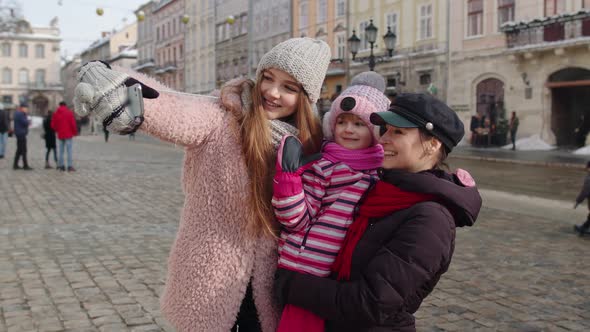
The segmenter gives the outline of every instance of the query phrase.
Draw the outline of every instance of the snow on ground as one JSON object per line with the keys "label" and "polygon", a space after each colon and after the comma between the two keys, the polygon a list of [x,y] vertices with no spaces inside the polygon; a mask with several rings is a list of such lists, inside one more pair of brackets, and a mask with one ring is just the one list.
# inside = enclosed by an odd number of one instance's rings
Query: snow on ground
{"label": "snow on ground", "polygon": [[574,151],[572,151],[573,154],[580,155],[590,155],[590,146],[587,146],[580,148]]}
{"label": "snow on ground", "polygon": [[[556,149],[556,147],[549,144],[542,140],[538,134],[536,134],[529,137],[518,139],[516,141],[516,150],[524,151],[543,150],[543,151]],[[511,149],[513,144],[509,144],[502,147],[504,149]]]}
{"label": "snow on ground", "polygon": [[30,116],[30,118],[31,124],[29,128],[34,128],[41,127],[43,122],[43,117],[37,116]]}

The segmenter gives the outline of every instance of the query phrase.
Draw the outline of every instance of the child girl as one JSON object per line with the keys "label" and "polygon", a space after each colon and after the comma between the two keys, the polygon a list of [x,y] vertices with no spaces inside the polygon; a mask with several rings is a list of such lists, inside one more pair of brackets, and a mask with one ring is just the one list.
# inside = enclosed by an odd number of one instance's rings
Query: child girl
{"label": "child girl", "polygon": [[[243,79],[228,83],[221,91],[221,98],[177,93],[143,75],[112,70],[108,65],[97,61],[86,64],[80,70],[75,95],[76,112],[81,115],[90,113],[103,123],[107,130],[119,133],[131,133],[136,129],[186,148],[181,186],[185,194],[185,201],[177,234],[170,253],[166,285],[161,298],[161,310],[177,331],[276,331],[280,313],[272,298],[273,279],[276,268],[276,225],[272,211],[272,168],[281,139],[286,134],[296,135],[308,153],[318,152],[321,139],[321,126],[311,107],[318,99],[331,56],[330,47],[324,42],[309,38],[293,38],[280,43],[261,58],[254,81]],[[135,100],[132,95],[139,82],[144,97],[154,99]]]}
{"label": "child girl", "polygon": [[[360,73],[352,80],[351,85],[333,103],[323,122],[324,134],[328,141],[322,148],[323,157],[313,164],[302,162],[303,154],[299,152],[296,138],[285,137],[279,151],[277,161],[277,172],[274,178],[274,192],[272,201],[277,219],[283,225],[279,245],[279,267],[323,277],[328,276],[346,234],[347,228],[353,219],[354,208],[373,181],[377,180],[377,169],[381,166],[383,159],[383,148],[377,142],[378,138],[373,131],[373,126],[369,120],[370,113],[388,110],[390,100],[384,95],[385,85],[384,78],[374,72]],[[278,332],[295,331],[324,331],[323,320],[312,313],[288,304],[284,309],[279,326]]]}

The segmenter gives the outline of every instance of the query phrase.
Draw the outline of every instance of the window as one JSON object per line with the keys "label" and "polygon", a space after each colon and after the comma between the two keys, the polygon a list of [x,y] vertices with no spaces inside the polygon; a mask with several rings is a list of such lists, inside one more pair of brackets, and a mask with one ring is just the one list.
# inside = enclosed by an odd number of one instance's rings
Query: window
{"label": "window", "polygon": [[307,27],[308,25],[308,17],[307,15],[308,11],[308,7],[306,2],[301,2],[299,8],[299,27],[302,28]]}
{"label": "window", "polygon": [[582,3],[582,8],[586,9],[590,9],[590,0],[583,0]]}
{"label": "window", "polygon": [[566,9],[566,5],[565,0],[545,0],[545,16],[551,16],[559,14],[564,13]]}
{"label": "window", "polygon": [[318,0],[317,5],[318,3],[317,13],[318,11],[317,22],[318,23],[322,23],[326,21],[327,17],[327,0]]}
{"label": "window", "polygon": [[427,85],[431,83],[431,75],[428,73],[424,73],[419,76],[419,81],[421,85]]}
{"label": "window", "polygon": [[18,78],[19,84],[23,84],[23,85],[28,83],[28,70],[26,69],[20,69],[19,72]]}
{"label": "window", "polygon": [[483,0],[468,0],[467,5],[467,36],[477,36],[483,34]]}
{"label": "window", "polygon": [[248,15],[246,14],[247,15],[243,15],[241,19],[241,34],[247,34],[248,32]]}
{"label": "window", "polygon": [[36,58],[44,58],[45,56],[45,49],[44,45],[40,44],[37,44],[35,47],[35,54]]}
{"label": "window", "polygon": [[513,0],[498,0],[498,30],[502,25],[503,23],[508,22],[514,21],[514,15],[515,1]]}
{"label": "window", "polygon": [[345,59],[346,55],[346,44],[347,42],[345,32],[342,32],[337,35],[336,43],[336,47],[337,53],[335,58],[340,59]]}
{"label": "window", "polygon": [[363,21],[359,23],[358,36],[361,40],[361,42],[359,51],[361,51],[369,49],[369,44],[367,39],[365,36],[365,28],[369,25],[369,21]]}
{"label": "window", "polygon": [[160,39],[160,27],[157,27],[156,32],[156,41],[159,41]]}
{"label": "window", "polygon": [[182,59],[184,55],[183,52],[183,45],[179,45],[179,58]]}
{"label": "window", "polygon": [[433,25],[432,20],[432,4],[429,4],[420,6],[420,15],[419,19],[420,25],[420,38],[421,40],[425,39],[432,38],[433,34],[433,30],[432,29]]}
{"label": "window", "polygon": [[386,28],[389,27],[391,28],[391,32],[395,34],[397,37],[398,33],[397,28],[398,24],[397,19],[398,21],[398,14],[396,13],[389,13],[387,14],[386,15]]}
{"label": "window", "polygon": [[25,44],[20,44],[19,47],[19,57],[23,58],[27,58],[28,56],[28,46]]}
{"label": "window", "polygon": [[43,69],[37,69],[35,73],[35,83],[39,85],[43,85],[45,82],[45,70]]}
{"label": "window", "polygon": [[345,15],[346,9],[346,4],[345,0],[337,0],[336,7],[336,13],[337,17],[341,17]]}
{"label": "window", "polygon": [[5,57],[10,57],[11,55],[11,44],[6,42],[2,44],[2,56]]}
{"label": "window", "polygon": [[12,70],[9,68],[4,68],[2,71],[2,83],[5,84],[12,84]]}

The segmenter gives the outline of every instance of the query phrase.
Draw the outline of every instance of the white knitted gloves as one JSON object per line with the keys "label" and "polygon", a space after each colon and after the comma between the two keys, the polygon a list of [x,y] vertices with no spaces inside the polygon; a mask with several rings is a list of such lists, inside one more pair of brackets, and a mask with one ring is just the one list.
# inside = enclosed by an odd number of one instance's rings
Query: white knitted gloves
{"label": "white knitted gloves", "polygon": [[154,98],[158,97],[158,92],[124,73],[111,70],[109,65],[100,61],[92,61],[82,66],[77,76],[78,84],[75,89],[74,100],[75,112],[82,117],[89,114],[99,120],[107,130],[123,134],[135,133],[143,121],[143,104],[140,96],[129,95],[128,88],[139,83],[143,97],[148,98]]}

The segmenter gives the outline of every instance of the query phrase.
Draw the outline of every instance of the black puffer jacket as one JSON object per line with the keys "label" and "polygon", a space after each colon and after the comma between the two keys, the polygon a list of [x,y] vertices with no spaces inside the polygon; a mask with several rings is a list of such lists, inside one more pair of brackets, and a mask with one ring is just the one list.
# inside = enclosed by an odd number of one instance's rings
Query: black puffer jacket
{"label": "black puffer jacket", "polygon": [[380,219],[371,220],[370,225],[354,250],[352,261],[351,280],[346,282],[289,272],[292,276],[285,292],[287,302],[309,310],[326,319],[326,331],[415,331],[415,322],[413,316],[426,296],[431,293],[443,273],[447,272],[454,250],[455,226],[471,226],[477,218],[482,202],[476,187],[462,185],[469,182],[470,176],[458,176],[439,171],[430,171],[418,173],[403,173],[395,171],[383,171],[380,178],[407,191],[436,194],[439,202],[423,202]]}

